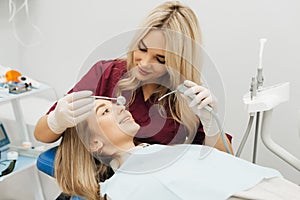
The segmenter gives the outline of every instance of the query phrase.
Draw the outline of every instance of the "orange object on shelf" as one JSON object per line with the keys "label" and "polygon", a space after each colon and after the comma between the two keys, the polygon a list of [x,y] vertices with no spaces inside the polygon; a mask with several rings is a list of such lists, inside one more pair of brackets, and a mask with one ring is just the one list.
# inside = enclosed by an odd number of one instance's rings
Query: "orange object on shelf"
{"label": "orange object on shelf", "polygon": [[20,82],[18,79],[18,77],[22,75],[21,73],[15,70],[10,70],[8,71],[7,71],[5,75],[7,82],[11,82],[9,81],[16,82]]}

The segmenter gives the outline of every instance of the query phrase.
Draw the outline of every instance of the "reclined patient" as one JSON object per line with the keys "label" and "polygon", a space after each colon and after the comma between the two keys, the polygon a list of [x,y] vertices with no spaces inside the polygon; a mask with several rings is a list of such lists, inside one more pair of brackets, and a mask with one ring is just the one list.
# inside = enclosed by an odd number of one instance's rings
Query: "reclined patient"
{"label": "reclined patient", "polygon": [[[73,128],[67,129],[56,155],[55,176],[62,190],[67,194],[80,196],[90,199],[134,200],[147,199],[177,200],[182,199],[207,199],[211,200],[230,199],[289,199],[300,199],[300,187],[283,178],[277,170],[256,165],[228,154],[207,146],[182,144],[169,146],[161,145],[135,144],[133,139],[140,127],[133,119],[131,115],[122,105],[118,105],[106,100],[96,100],[93,114],[85,121]],[[110,176],[112,170],[114,170],[114,175]]]}

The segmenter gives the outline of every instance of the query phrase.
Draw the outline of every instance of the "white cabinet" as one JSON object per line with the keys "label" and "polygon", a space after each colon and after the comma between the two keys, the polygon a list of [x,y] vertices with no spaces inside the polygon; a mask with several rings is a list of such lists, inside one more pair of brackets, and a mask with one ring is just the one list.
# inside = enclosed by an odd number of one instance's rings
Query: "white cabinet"
{"label": "white cabinet", "polygon": [[[8,127],[6,131],[10,139],[13,146],[21,146],[22,142],[29,141],[34,145],[38,143],[34,139],[32,130],[28,130],[28,123],[32,126],[36,123],[37,118],[42,116],[53,103],[57,99],[56,94],[54,89],[44,84],[42,84],[38,89],[34,89],[18,94],[12,94],[4,91],[0,91],[0,119],[6,127]],[[7,175],[0,177],[0,199],[28,199],[41,200],[45,199],[41,185],[38,171],[36,167],[36,158],[33,156],[29,156],[20,155],[17,161],[13,172]],[[7,161],[4,166],[0,164],[0,172],[7,166]],[[5,152],[3,152],[1,161],[5,159]],[[48,96],[49,100],[47,101]]]}

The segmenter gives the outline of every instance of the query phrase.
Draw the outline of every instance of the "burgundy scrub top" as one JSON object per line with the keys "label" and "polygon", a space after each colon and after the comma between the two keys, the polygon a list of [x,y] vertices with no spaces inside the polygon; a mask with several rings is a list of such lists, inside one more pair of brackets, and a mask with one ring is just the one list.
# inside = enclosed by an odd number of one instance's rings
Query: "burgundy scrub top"
{"label": "burgundy scrub top", "polygon": [[[169,112],[167,112],[167,118],[160,115],[157,108],[157,99],[153,95],[146,101],[144,101],[144,97],[141,88],[136,88],[136,95],[134,101],[129,106],[129,110],[135,120],[141,127],[135,137],[135,141],[153,144],[179,144],[185,141],[187,131],[185,127],[174,120],[171,116]],[[116,60],[112,60],[100,61],[95,64],[82,78],[68,93],[84,90],[90,90],[94,92],[94,95],[113,97],[116,85],[121,78],[126,75],[127,70],[126,67],[126,61],[118,59]],[[202,126],[200,122],[198,130],[192,143],[195,144],[203,144],[205,134]],[[47,113],[48,114],[55,109],[56,104],[54,104]],[[123,95],[128,100],[129,96],[125,91]],[[231,135],[226,136],[231,140]]]}

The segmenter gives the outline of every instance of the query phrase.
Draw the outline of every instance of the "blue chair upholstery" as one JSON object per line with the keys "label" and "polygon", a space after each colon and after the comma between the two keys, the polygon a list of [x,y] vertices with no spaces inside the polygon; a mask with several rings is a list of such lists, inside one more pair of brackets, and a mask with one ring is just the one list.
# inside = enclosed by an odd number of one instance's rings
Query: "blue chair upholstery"
{"label": "blue chair upholstery", "polygon": [[[54,177],[54,165],[55,157],[58,146],[56,146],[40,154],[37,160],[37,167],[39,170],[52,177]],[[83,198],[75,196],[74,196],[70,199],[75,200],[84,200]]]}
{"label": "blue chair upholstery", "polygon": [[56,153],[58,146],[56,146],[40,154],[37,160],[37,168],[41,171],[45,173],[50,176],[54,177],[54,162]]}

